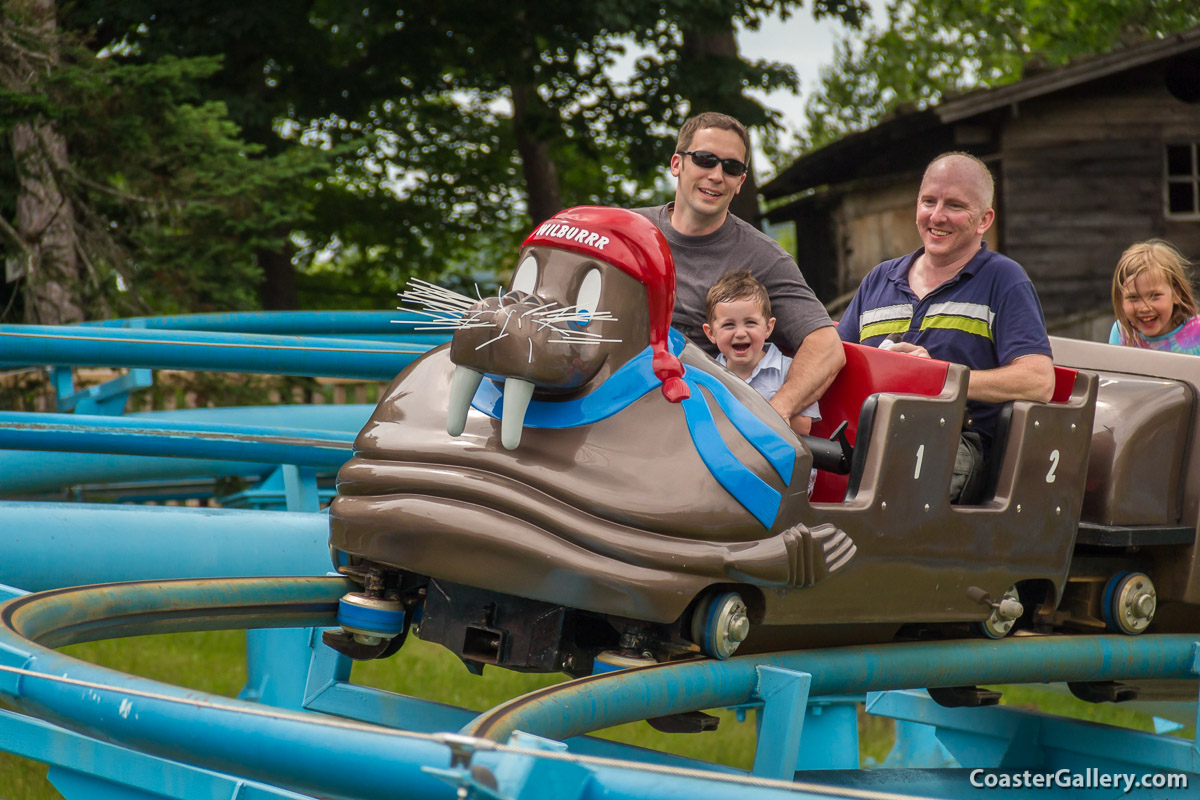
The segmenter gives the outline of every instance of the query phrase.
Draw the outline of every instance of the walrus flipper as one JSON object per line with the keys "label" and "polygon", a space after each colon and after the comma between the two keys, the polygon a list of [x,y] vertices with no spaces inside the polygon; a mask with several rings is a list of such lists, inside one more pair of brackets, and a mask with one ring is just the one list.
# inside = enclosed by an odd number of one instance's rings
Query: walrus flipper
{"label": "walrus flipper", "polygon": [[849,564],[857,552],[857,547],[846,532],[826,522],[811,529],[799,525],[789,530],[796,531],[797,546],[792,559],[792,585],[803,588],[814,586]]}

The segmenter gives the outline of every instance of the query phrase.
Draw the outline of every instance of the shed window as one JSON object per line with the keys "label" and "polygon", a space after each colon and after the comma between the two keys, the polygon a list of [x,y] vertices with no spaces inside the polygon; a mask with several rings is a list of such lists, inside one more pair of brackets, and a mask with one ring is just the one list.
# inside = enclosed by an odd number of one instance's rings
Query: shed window
{"label": "shed window", "polygon": [[1166,174],[1165,197],[1165,214],[1170,218],[1200,219],[1200,155],[1196,142],[1185,144],[1167,144],[1165,152],[1165,170]]}

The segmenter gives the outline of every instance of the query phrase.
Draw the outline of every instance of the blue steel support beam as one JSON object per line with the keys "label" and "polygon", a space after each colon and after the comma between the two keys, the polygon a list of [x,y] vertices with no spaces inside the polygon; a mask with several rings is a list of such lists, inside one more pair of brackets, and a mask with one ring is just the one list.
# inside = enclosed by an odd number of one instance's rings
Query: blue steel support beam
{"label": "blue steel support beam", "polygon": [[[247,642],[260,666],[261,683],[247,688],[239,697],[280,707],[321,712],[397,729],[431,734],[456,731],[476,716],[477,712],[443,703],[349,684],[352,663],[349,659],[322,645],[319,629],[285,630],[250,630],[247,634],[258,634]],[[598,738],[582,737],[568,741],[571,753],[609,759],[619,759],[681,768],[711,770],[733,775],[742,773],[734,768]],[[263,674],[268,670],[278,671],[269,675]],[[403,663],[403,651],[397,660]]]}
{"label": "blue steel support beam", "polygon": [[114,366],[266,374],[342,377],[389,381],[418,356],[430,350],[430,343],[213,332],[58,326],[0,325],[0,349],[5,366]]}
{"label": "blue steel support beam", "polygon": [[106,582],[281,575],[322,575],[332,570],[328,547],[328,517],[324,514],[155,506],[67,503],[0,502],[0,526],[5,532],[0,583],[34,592]]}
{"label": "blue steel support beam", "polygon": [[[600,760],[567,752],[525,736],[515,747],[461,735],[400,733],[316,715],[282,711],[172,687],[81,662],[45,647],[108,636],[218,627],[331,625],[338,596],[354,584],[340,577],[124,584],[78,588],[16,598],[0,607],[0,690],[20,708],[80,733],[152,754],[302,792],[331,797],[392,798],[400,791],[412,798],[449,798],[460,785],[482,792],[497,784],[503,796],[522,799],[687,797],[698,800],[736,795],[751,800],[825,795],[824,786],[725,776],[693,770]],[[1017,681],[1052,679],[1061,674],[1089,679],[1149,676],[1169,678],[1195,675],[1196,648],[1191,636],[1053,638],[995,642],[957,642],[813,651],[752,659],[688,664],[692,678],[717,682],[698,701],[701,707],[715,706],[712,697],[733,692],[750,697],[755,687],[737,685],[742,665],[756,675],[762,663],[808,666],[815,685],[842,693],[903,681],[987,682],[998,671]],[[668,666],[579,680],[578,685],[605,685],[621,693],[628,720],[656,714],[665,709],[646,702],[640,686],[660,695],[659,671],[678,689],[678,667]],[[553,703],[564,707],[583,702],[579,714],[610,714],[610,703],[586,704],[600,696],[594,691],[583,696],[557,691]],[[1179,762],[1160,766],[1196,772],[1200,765]],[[962,648],[972,652],[962,659],[944,657]]]}
{"label": "blue steel support beam", "polygon": [[190,408],[130,413],[123,416],[130,420],[144,419],[168,422],[179,421],[256,426],[276,426],[286,428],[357,432],[362,428],[375,408],[375,404],[294,404],[205,408]]}
{"label": "blue steel support beam", "polygon": [[80,391],[74,391],[72,370],[64,367],[55,367],[53,371],[52,379],[58,395],[56,405],[56,411],[86,414],[119,415],[124,412],[131,393],[154,385],[152,371],[145,369],[134,369],[108,381]]}
{"label": "blue steel support beam", "polygon": [[[30,641],[41,638],[55,645],[110,636],[248,626],[287,627],[335,624],[337,599],[356,585],[342,578],[248,579],[237,581],[154,582],[90,587],[16,598],[0,608],[0,692],[12,697],[23,710],[76,731],[141,751],[276,785],[297,792],[343,798],[394,798],[403,787],[419,797],[453,797],[448,787],[422,772],[422,766],[449,767],[449,749],[432,738],[245,703],[150,681],[82,662]],[[331,738],[337,738],[339,749],[329,748]]]}
{"label": "blue steel support beam", "polygon": [[48,778],[67,800],[94,800],[117,797],[144,800],[151,798],[182,798],[204,800],[219,797],[254,799],[304,800],[311,797],[242,779],[143,754],[90,738],[40,720],[0,710],[0,741],[3,751],[51,765]]}
{"label": "blue steel support beam", "polygon": [[1182,739],[1062,718],[1038,712],[1001,706],[975,709],[947,708],[938,705],[922,691],[891,691],[871,697],[868,712],[933,727],[938,741],[958,763],[969,766],[1003,769],[1043,769],[1101,767],[1113,771],[1137,772],[1152,769],[1200,773],[1200,745]]}
{"label": "blue steel support beam", "polygon": [[761,665],[758,669],[758,681],[754,691],[755,697],[764,703],[758,715],[758,740],[752,772],[755,776],[789,780],[796,770],[812,675]]}
{"label": "blue steel support beam", "polygon": [[92,453],[0,450],[0,494],[20,499],[28,499],[43,493],[52,493],[54,501],[62,498],[61,489],[90,484],[112,485],[125,483],[146,484],[150,489],[164,481],[183,482],[204,482],[208,489],[213,479],[224,477],[242,477],[253,480],[268,476],[279,464],[239,461],[229,461],[141,456],[122,456],[103,453]]}
{"label": "blue steel support beam", "polygon": [[863,693],[888,689],[989,684],[1197,677],[1196,634],[1145,636],[1033,637],[995,641],[959,640],[943,643],[887,644],[738,657],[722,661],[689,662],[593,676],[516,699],[480,716],[461,733],[505,742],[516,729],[559,740],[629,722],[688,711],[744,705],[752,701],[760,665],[812,674],[811,696]]}
{"label": "blue steel support beam", "polygon": [[822,770],[856,770],[860,764],[858,709],[864,699],[863,694],[811,698],[805,710],[804,739],[801,744],[796,767],[799,771]]}
{"label": "blue steel support beam", "polygon": [[[235,476],[261,477],[275,470],[279,464],[267,463],[186,459],[175,456],[169,459],[146,456],[122,456],[59,452],[0,449],[0,494],[15,496],[58,490],[63,487],[94,483],[113,483]],[[271,425],[284,428],[357,433],[367,421],[375,406],[364,404],[329,405],[294,405],[188,409],[127,414],[122,418],[131,422],[144,420],[166,424],[173,422],[210,424],[246,427]],[[79,422],[79,418],[64,416],[58,418],[67,424]]]}
{"label": "blue steel support beam", "polygon": [[436,340],[446,339],[446,332],[422,330],[430,326],[431,318],[411,311],[269,311],[265,312],[232,312],[115,319],[82,323],[87,327],[125,328],[155,330],[179,330],[286,335],[331,336],[342,335],[405,336],[409,338],[424,336]]}
{"label": "blue steel support beam", "polygon": [[793,784],[656,765],[651,766],[501,745],[451,734],[427,735],[385,729],[346,720],[274,709],[162,684],[82,662],[34,642],[56,645],[116,635],[267,625],[328,627],[334,622],[338,597],[355,584],[339,577],[126,584],[79,588],[20,597],[0,606],[0,691],[22,710],[76,732],[141,752],[269,784],[289,791],[356,800],[392,800],[399,795],[418,800],[451,800],[460,785],[488,772],[505,775],[511,798],[568,800],[573,797],[640,798],[687,796],[693,800],[724,800],[735,793],[749,800],[799,799],[826,795],[818,786],[799,793]]}
{"label": "blue steel support beam", "polygon": [[155,419],[17,412],[0,412],[0,449],[73,452],[275,463],[336,469],[352,456],[353,433]]}

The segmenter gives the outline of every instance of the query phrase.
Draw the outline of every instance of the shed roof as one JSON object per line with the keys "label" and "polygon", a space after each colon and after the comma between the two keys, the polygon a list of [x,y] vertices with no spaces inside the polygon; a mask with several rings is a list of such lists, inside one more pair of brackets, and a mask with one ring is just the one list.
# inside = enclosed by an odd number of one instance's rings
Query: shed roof
{"label": "shed roof", "polygon": [[1118,73],[1200,49],[1200,26],[1125,49],[1077,60],[1069,64],[1007,85],[974,91],[948,99],[927,108],[896,113],[868,130],[848,135],[822,148],[803,155],[759,190],[768,201],[823,185],[892,172],[896,167],[894,146],[902,144],[922,163],[954,145],[951,124]]}

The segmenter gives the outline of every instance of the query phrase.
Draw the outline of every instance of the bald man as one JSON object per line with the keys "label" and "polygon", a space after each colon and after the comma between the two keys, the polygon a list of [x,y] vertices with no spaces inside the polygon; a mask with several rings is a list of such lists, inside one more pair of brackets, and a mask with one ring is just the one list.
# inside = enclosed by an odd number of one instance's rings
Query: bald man
{"label": "bald man", "polygon": [[911,254],[879,264],[866,276],[837,326],[841,339],[876,347],[886,341],[895,352],[964,364],[970,368],[966,412],[950,496],[952,503],[978,503],[1001,403],[1020,399],[1047,402],[1052,396],[1054,380],[1051,352],[1039,299],[1028,276],[1017,262],[988,249],[982,237],[994,222],[994,181],[985,163],[968,153],[952,152],[937,156],[926,168],[917,198],[916,225],[924,245]]}

